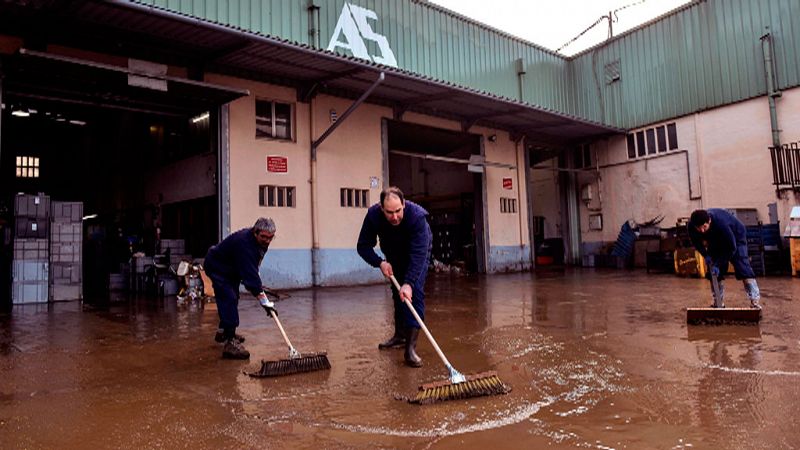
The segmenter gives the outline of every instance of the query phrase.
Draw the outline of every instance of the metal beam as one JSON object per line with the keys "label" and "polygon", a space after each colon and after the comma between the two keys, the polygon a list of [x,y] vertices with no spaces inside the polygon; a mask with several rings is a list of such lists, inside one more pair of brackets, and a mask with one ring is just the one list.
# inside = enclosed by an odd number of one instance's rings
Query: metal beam
{"label": "metal beam", "polygon": [[326,138],[347,119],[350,114],[367,99],[372,92],[385,80],[385,72],[380,72],[379,76],[369,89],[362,94],[342,115],[337,121],[333,124],[316,140],[312,142],[311,149],[311,154],[312,160],[316,160],[316,155],[317,149]]}

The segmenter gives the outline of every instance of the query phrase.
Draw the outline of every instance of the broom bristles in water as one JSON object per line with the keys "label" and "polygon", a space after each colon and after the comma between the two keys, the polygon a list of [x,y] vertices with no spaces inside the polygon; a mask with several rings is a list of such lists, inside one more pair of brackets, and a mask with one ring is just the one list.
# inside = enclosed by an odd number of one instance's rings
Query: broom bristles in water
{"label": "broom bristles in water", "polygon": [[299,358],[284,359],[277,361],[268,361],[262,360],[262,367],[256,372],[247,373],[252,377],[272,377],[322,370],[327,370],[332,368],[325,352],[318,353],[307,354]]}
{"label": "broom bristles in water", "polygon": [[474,397],[504,394],[510,392],[511,388],[503,383],[499,378],[496,372],[492,371],[473,375],[466,375],[467,380],[460,383],[454,383],[448,380],[421,385],[415,398],[409,400],[410,403],[420,404],[424,405],[443,401],[465,399]]}

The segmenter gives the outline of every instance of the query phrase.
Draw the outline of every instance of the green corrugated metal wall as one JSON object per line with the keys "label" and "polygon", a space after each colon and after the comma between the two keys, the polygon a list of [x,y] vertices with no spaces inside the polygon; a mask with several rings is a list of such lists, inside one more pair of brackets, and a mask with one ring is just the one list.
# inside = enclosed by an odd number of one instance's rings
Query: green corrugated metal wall
{"label": "green corrugated metal wall", "polygon": [[[566,59],[524,41],[443,10],[435,6],[408,0],[353,0],[348,2],[374,11],[379,20],[369,22],[375,32],[386,36],[401,68],[423,75],[514,99],[519,97],[516,63],[517,58],[523,58],[527,67],[525,101],[558,111],[570,110],[569,88]],[[310,44],[308,0],[137,0],[138,3],[153,5],[192,16],[304,44]],[[314,0],[319,7],[321,48],[327,48],[344,5],[345,0]],[[374,43],[366,40],[367,47],[372,54],[379,54]]]}
{"label": "green corrugated metal wall", "polygon": [[[368,21],[375,32],[386,36],[401,68],[423,75],[514,99],[519,98],[516,59],[523,58],[526,67],[524,100],[528,103],[620,127],[631,128],[765,94],[766,88],[760,37],[769,29],[774,38],[778,80],[781,89],[800,85],[800,23],[800,0],[701,0],[646,26],[622,35],[596,48],[569,59],[432,5],[410,0],[352,0],[348,3],[374,11],[379,19]],[[310,45],[308,0],[138,0],[196,17]],[[319,7],[321,48],[327,48],[346,0],[312,0]],[[606,84],[605,66],[617,60],[620,68],[620,81]],[[370,54],[379,54],[375,42],[366,41]]]}
{"label": "green corrugated metal wall", "polygon": [[[576,99],[572,113],[581,116],[627,128],[634,127],[766,94],[766,79],[760,37],[769,30],[773,37],[779,86],[783,89],[800,84],[800,0],[708,0],[691,5],[650,25],[621,36],[606,44],[577,56],[571,63],[570,75]],[[607,85],[604,75],[605,65],[620,60],[620,81]]]}

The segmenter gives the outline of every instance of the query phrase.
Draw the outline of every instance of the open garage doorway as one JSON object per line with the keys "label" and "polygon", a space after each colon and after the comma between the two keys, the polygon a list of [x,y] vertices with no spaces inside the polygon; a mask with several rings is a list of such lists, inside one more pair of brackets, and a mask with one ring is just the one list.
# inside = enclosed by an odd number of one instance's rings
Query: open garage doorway
{"label": "open garage doorway", "polygon": [[429,211],[433,242],[432,257],[443,264],[473,273],[486,271],[483,172],[481,166],[468,164],[472,155],[481,155],[481,136],[477,135],[391,120],[387,120],[384,129],[386,133],[385,140],[388,152],[388,174],[389,184],[401,187],[407,199],[416,202]]}
{"label": "open garage doorway", "polygon": [[[176,268],[180,261],[203,258],[208,248],[219,240],[221,207],[219,187],[221,105],[243,94],[226,88],[157,75],[132,84],[129,72],[123,67],[31,52],[6,60],[3,84],[2,137],[0,144],[0,217],[9,230],[2,242],[4,261],[13,263],[12,296],[14,304],[81,299],[99,305],[111,299],[112,292],[176,294],[178,281],[169,267]],[[25,196],[47,205],[33,217],[19,211]],[[16,272],[27,266],[48,268],[22,280]],[[34,245],[38,252],[22,251]]]}

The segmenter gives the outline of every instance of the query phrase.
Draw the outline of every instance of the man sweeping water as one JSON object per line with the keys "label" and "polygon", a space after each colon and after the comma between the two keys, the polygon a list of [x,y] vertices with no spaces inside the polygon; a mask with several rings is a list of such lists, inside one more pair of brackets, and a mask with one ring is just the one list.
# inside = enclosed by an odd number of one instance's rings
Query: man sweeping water
{"label": "man sweeping water", "polygon": [[[393,275],[402,282],[399,290],[393,287],[394,313],[394,335],[385,342],[378,345],[380,349],[397,348],[405,347],[405,363],[412,367],[422,367],[422,361],[416,352],[416,346],[421,326],[403,304],[401,300],[409,300],[418,314],[424,321],[424,288],[431,251],[432,241],[432,233],[426,219],[428,214],[426,210],[413,202],[405,200],[402,191],[396,187],[389,187],[380,193],[380,202],[368,209],[358,238],[357,249],[360,256],[370,265],[380,269],[383,275],[388,278]],[[378,238],[386,260],[382,259],[374,250]]]}
{"label": "man sweeping water", "polygon": [[711,307],[724,307],[724,287],[723,282],[729,263],[733,265],[736,279],[743,281],[745,291],[750,301],[752,308],[760,309],[760,292],[749,260],[747,246],[746,229],[743,223],[727,210],[715,208],[706,210],[700,209],[694,211],[691,215],[688,229],[693,244],[699,253],[705,258],[709,273],[709,278],[718,277],[718,288],[712,290],[713,302]]}
{"label": "man sweeping water", "polygon": [[204,270],[212,282],[220,321],[215,340],[224,344],[222,357],[229,359],[249,359],[250,353],[243,347],[244,337],[235,333],[239,324],[238,305],[240,284],[244,285],[249,292],[256,296],[263,307],[274,312],[274,305],[266,296],[259,273],[259,267],[276,233],[276,227],[272,218],[259,218],[252,228],[246,228],[233,233],[218,244],[210,248],[204,261]]}

